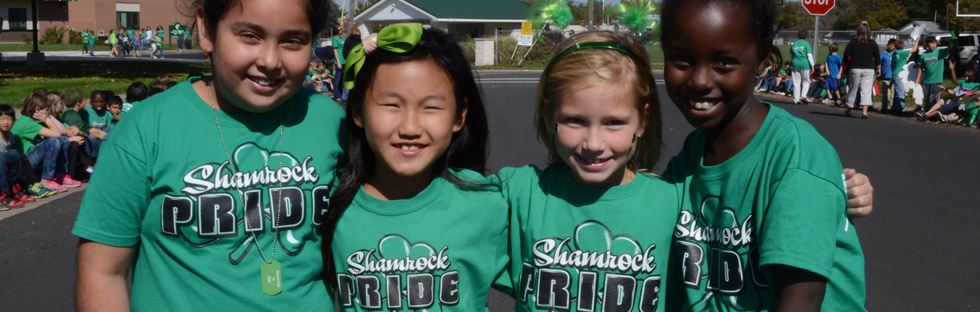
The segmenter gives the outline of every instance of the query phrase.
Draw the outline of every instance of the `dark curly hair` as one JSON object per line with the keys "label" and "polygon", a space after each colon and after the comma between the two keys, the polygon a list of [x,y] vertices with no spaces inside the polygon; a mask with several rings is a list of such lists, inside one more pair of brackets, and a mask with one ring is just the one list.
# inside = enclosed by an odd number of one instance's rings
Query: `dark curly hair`
{"label": "dark curly hair", "polygon": [[664,41],[676,34],[672,29],[678,24],[677,15],[680,8],[688,5],[703,6],[713,3],[725,2],[742,8],[743,12],[734,12],[730,14],[745,14],[746,18],[750,23],[744,31],[757,39],[757,44],[760,60],[769,59],[778,63],[782,61],[781,54],[773,44],[773,40],[781,27],[776,22],[777,13],[782,4],[782,0],[664,0],[661,7],[662,31]]}

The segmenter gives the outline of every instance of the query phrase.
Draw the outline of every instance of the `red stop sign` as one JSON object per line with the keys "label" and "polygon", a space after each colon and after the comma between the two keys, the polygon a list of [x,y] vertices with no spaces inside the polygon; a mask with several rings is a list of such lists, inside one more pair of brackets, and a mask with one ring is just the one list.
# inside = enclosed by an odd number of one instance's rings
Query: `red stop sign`
{"label": "red stop sign", "polygon": [[835,5],[835,0],[801,0],[801,3],[806,10],[812,15],[819,15],[821,16],[827,14]]}

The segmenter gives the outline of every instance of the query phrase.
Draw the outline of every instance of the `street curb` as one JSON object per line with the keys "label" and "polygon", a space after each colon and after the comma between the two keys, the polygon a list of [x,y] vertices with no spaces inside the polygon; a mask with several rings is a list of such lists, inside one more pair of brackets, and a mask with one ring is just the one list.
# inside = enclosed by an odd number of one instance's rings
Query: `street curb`
{"label": "street curb", "polygon": [[[873,119],[890,119],[923,126],[932,126],[947,127],[951,129],[959,129],[963,131],[972,131],[980,134],[980,129],[953,124],[945,123],[939,123],[931,121],[924,122],[920,122],[911,115],[913,111],[909,110],[903,112],[910,116],[898,116],[890,114],[883,114],[869,109],[869,116]],[[766,93],[755,93],[756,98],[766,101],[787,105],[793,105],[791,96],[785,96]],[[841,112],[842,116],[847,107],[841,107],[820,103],[818,104],[809,104],[804,106],[821,107],[827,109]],[[860,110],[855,110],[854,117],[860,117]]]}
{"label": "street curb", "polygon": [[24,207],[15,208],[5,211],[0,211],[0,221],[34,209],[42,207],[49,203],[60,199],[74,193],[82,192],[87,189],[87,183],[83,183],[80,187],[72,188],[65,192],[60,192],[55,195],[39,199],[38,199],[33,203],[25,203]]}

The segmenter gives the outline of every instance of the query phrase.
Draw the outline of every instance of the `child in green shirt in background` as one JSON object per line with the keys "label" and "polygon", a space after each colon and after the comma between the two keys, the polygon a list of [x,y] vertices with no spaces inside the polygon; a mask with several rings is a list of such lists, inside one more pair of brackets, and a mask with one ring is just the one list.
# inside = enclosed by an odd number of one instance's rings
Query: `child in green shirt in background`
{"label": "child in green shirt in background", "polygon": [[905,49],[905,44],[904,40],[899,39],[895,41],[895,49],[892,53],[892,80],[894,87],[894,101],[890,112],[895,115],[899,115],[904,111],[906,92],[904,84],[906,80],[906,72],[904,68],[908,61],[910,53],[911,52]]}
{"label": "child in green shirt in background", "polygon": [[938,48],[938,43],[935,37],[930,36],[925,39],[924,44],[925,52],[919,54],[918,49],[921,42],[918,38],[913,48],[912,56],[919,66],[919,74],[916,80],[916,84],[922,84],[924,104],[923,111],[930,110],[933,106],[940,103],[940,86],[943,82],[944,66],[949,60],[949,51],[954,48],[955,37],[950,43],[950,47]]}

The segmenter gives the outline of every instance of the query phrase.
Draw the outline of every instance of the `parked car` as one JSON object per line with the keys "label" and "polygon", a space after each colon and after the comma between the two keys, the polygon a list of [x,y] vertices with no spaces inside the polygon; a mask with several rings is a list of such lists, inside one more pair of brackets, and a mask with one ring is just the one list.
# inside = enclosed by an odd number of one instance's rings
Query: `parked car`
{"label": "parked car", "polygon": [[[972,69],[976,69],[978,65],[978,42],[980,42],[980,32],[965,32],[957,34],[957,44],[959,48],[958,53],[951,53],[951,57],[956,56],[958,73],[968,68]],[[951,35],[947,33],[935,35],[939,47],[945,47],[949,45]]]}

